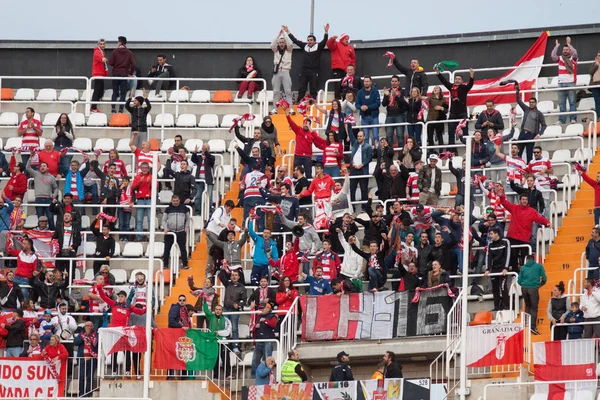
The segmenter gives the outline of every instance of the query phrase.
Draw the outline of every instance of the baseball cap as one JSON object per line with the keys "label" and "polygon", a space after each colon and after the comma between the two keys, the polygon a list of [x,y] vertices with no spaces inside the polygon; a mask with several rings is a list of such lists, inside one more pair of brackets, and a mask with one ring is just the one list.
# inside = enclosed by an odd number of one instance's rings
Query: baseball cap
{"label": "baseball cap", "polygon": [[420,211],[419,212],[424,210],[424,208],[423,204],[418,204],[416,207],[416,211]]}
{"label": "baseball cap", "polygon": [[349,357],[350,355],[344,351],[337,353],[337,359],[340,360],[341,360],[341,358],[345,356]]}
{"label": "baseball cap", "polygon": [[428,160],[432,160],[439,161],[439,158],[437,154],[430,154],[428,158]]}
{"label": "baseball cap", "polygon": [[48,217],[46,216],[40,216],[38,219],[38,221],[48,221]]}

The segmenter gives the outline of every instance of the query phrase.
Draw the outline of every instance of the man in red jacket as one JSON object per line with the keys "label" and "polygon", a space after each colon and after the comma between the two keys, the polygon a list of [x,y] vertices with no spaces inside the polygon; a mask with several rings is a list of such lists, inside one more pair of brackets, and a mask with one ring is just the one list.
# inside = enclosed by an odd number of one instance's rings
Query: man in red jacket
{"label": "man in red jacket", "polygon": [[46,163],[48,167],[48,173],[59,179],[62,177],[59,174],[59,164],[61,156],[60,152],[54,149],[54,142],[50,139],[46,139],[43,150],[38,153],[39,161],[41,163]]}
{"label": "man in red jacket", "polygon": [[[521,194],[519,197],[519,204],[509,203],[505,195],[500,197],[500,204],[513,215],[508,230],[507,237],[511,244],[511,248],[517,245],[527,245],[532,235],[532,225],[535,222],[548,228],[551,226],[550,221],[540,214],[534,209],[529,207],[527,194]],[[528,250],[524,247],[511,249],[511,256],[510,267],[515,271],[521,264],[519,264],[519,258],[524,262]]]}
{"label": "man in red jacket", "polygon": [[283,107],[290,127],[295,132],[296,142],[294,156],[294,169],[298,166],[303,166],[308,180],[312,179],[312,148],[313,142],[319,149],[324,150],[327,145],[326,141],[318,136],[317,132],[311,130],[311,120],[309,117],[305,117],[303,121],[302,127],[298,126],[292,119],[288,107]]}
{"label": "man in red jacket", "polygon": [[588,175],[583,167],[578,163],[576,163],[575,168],[582,178],[587,183],[593,188],[594,192],[594,225],[598,225],[600,218],[600,173],[597,173],[595,181]]}
{"label": "man in red jacket", "polygon": [[127,293],[122,290],[118,293],[118,300],[116,301],[107,296],[103,288],[106,284],[102,285],[97,285],[97,292],[102,300],[111,307],[112,316],[109,327],[124,327],[129,326],[129,320],[131,313],[142,315],[146,314],[146,308],[140,308],[136,307],[132,304],[127,304]]}
{"label": "man in red jacket", "polygon": [[[92,69],[92,77],[103,77],[108,76],[108,60],[105,56],[104,52],[106,43],[104,39],[100,39],[96,47],[93,52]],[[94,89],[91,100],[94,102],[98,102],[103,97],[104,91],[104,79],[98,79],[93,81]],[[92,103],[90,112],[99,112],[97,108],[97,103]]]}
{"label": "man in red jacket", "polygon": [[[356,65],[356,56],[354,47],[349,44],[349,34],[344,33],[338,37],[339,36],[333,36],[327,40],[327,46],[331,52],[331,66],[334,79],[341,79],[345,77],[346,73],[346,69],[348,65]],[[335,99],[341,99],[340,87],[340,83],[336,81],[335,88]]]}
{"label": "man in red jacket", "polygon": [[25,165],[22,163],[16,163],[14,155],[11,159],[10,168],[14,172],[4,188],[4,194],[13,202],[17,196],[23,197],[23,196],[27,190],[27,177],[24,173],[25,169]]}

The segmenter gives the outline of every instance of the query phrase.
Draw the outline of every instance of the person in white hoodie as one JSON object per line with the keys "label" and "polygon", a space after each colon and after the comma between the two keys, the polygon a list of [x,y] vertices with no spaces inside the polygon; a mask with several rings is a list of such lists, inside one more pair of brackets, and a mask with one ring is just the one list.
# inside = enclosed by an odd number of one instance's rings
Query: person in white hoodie
{"label": "person in white hoodie", "polygon": [[[68,307],[68,303],[66,301],[62,301],[58,307],[58,311],[56,316],[51,319],[51,323],[55,328],[54,334],[58,336],[62,341],[72,341],[74,332],[77,328],[77,324],[74,318],[67,314]],[[69,343],[63,343],[68,352],[70,356],[73,355],[73,342]]]}
{"label": "person in white hoodie", "polygon": [[342,231],[338,227],[337,231],[339,240],[344,250],[344,257],[341,266],[340,276],[343,278],[358,279],[362,279],[363,273],[363,258],[357,253],[352,250],[351,244],[355,244],[358,241],[354,235],[349,237],[347,242]]}

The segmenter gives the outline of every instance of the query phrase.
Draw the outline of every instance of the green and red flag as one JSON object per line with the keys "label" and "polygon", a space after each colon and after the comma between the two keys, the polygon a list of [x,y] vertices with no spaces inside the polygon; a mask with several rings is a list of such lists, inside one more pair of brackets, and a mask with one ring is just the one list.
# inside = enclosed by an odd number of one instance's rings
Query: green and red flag
{"label": "green and red flag", "polygon": [[218,356],[218,344],[217,337],[215,332],[203,332],[199,330],[178,328],[162,328],[160,329],[155,329],[155,338],[156,346],[154,360],[154,368],[160,369],[186,370],[190,371],[213,370]]}

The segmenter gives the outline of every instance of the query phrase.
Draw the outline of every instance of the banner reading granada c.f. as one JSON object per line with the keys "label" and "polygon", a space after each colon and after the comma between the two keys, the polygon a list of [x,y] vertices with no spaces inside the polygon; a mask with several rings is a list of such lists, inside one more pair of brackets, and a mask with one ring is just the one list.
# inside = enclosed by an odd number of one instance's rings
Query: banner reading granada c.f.
{"label": "banner reading granada c.f.", "polygon": [[300,301],[303,311],[302,337],[304,341],[367,339],[390,339],[395,337],[418,336],[444,333],[446,329],[446,316],[452,304],[450,293],[446,285],[435,288],[420,290],[417,297],[414,292],[392,292],[362,293],[337,296],[301,296]]}
{"label": "banner reading granada c.f.", "polygon": [[498,324],[494,325],[472,326],[467,327],[467,355],[467,365],[470,367],[482,367],[502,365],[519,364],[523,363],[523,331],[520,324]]}
{"label": "banner reading granada c.f.", "polygon": [[66,363],[59,368],[59,379],[54,379],[50,370],[49,364],[44,360],[35,360],[28,358],[0,358],[0,399],[11,398],[37,398],[44,399],[62,397],[64,396],[64,386],[66,371]]}

